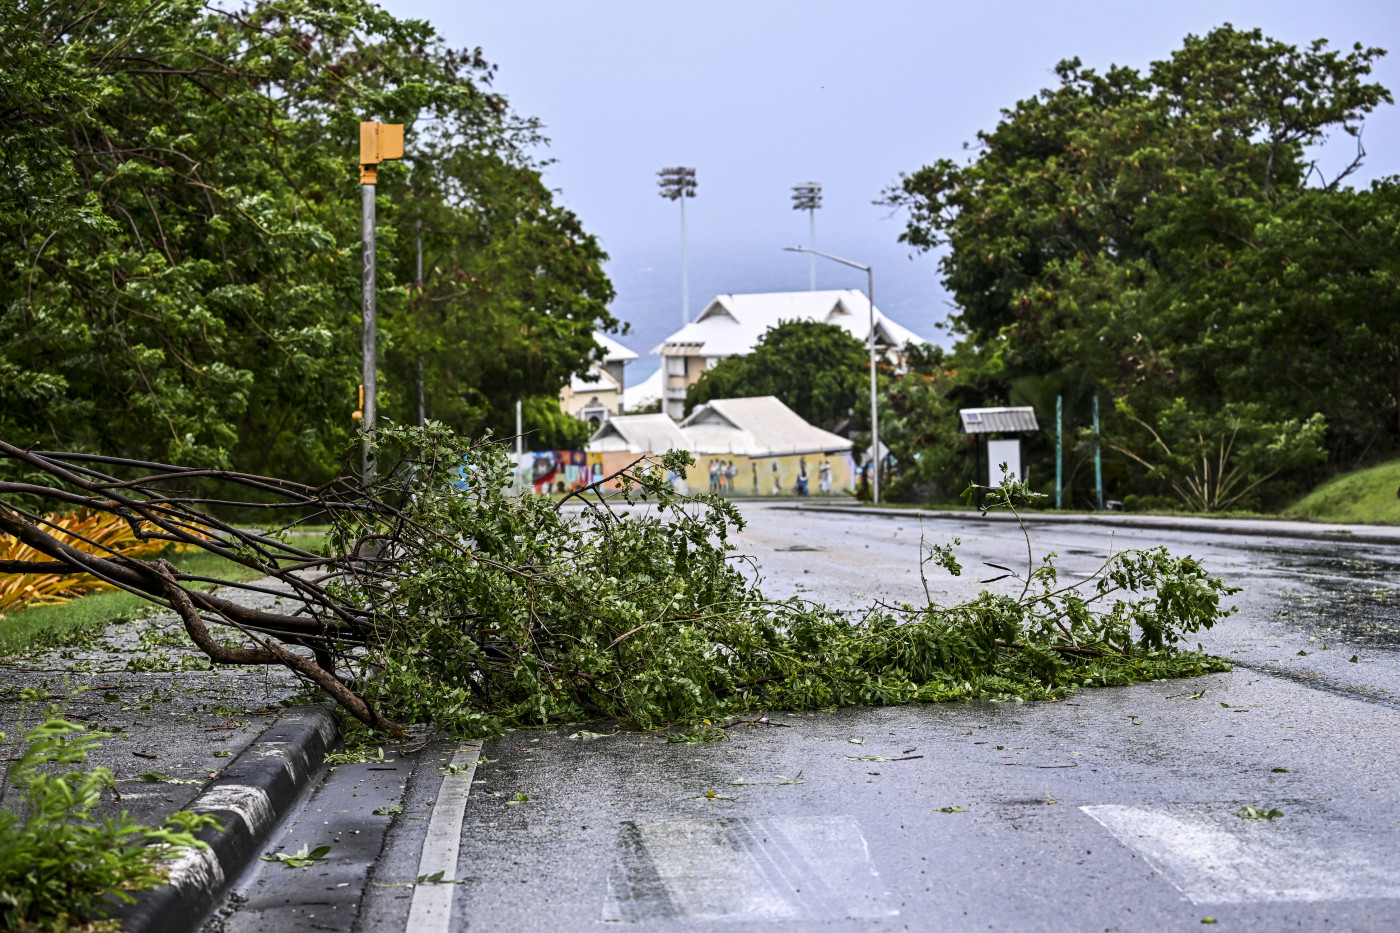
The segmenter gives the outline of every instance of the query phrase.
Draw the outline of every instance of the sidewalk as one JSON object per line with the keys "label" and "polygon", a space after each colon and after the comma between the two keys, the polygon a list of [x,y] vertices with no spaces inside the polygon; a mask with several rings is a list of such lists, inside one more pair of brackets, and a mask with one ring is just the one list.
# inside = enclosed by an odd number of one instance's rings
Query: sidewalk
{"label": "sidewalk", "polygon": [[[298,705],[309,701],[301,683],[286,668],[211,667],[203,653],[193,646],[173,612],[155,611],[61,646],[7,659],[0,666],[0,725],[8,749],[54,705],[62,717],[109,736],[91,756],[86,768],[107,767],[115,778],[114,792],[104,793],[95,813],[99,819],[126,810],[139,824],[158,825],[179,809],[206,812],[218,818],[221,828],[196,834],[211,847],[207,852],[190,852],[170,866],[171,883],[136,895],[137,903],[116,911],[127,933],[164,933],[195,929],[240,873],[267,850],[276,824],[323,772],[324,756],[340,741],[334,718],[327,707]],[[252,605],[272,604],[271,595],[232,591],[240,601]]]}
{"label": "sidewalk", "polygon": [[[1400,526],[1325,523],[1280,519],[1205,518],[1197,516],[1146,515],[1116,512],[1058,512],[1028,511],[1020,514],[1026,524],[1066,524],[1170,530],[1174,531],[1340,541],[1394,545],[1400,545]],[[973,510],[887,508],[844,503],[824,504],[815,501],[770,506],[795,511],[832,512],[902,518],[914,517],[971,522],[1016,522],[1015,516],[1003,511],[991,512],[984,516]]]}

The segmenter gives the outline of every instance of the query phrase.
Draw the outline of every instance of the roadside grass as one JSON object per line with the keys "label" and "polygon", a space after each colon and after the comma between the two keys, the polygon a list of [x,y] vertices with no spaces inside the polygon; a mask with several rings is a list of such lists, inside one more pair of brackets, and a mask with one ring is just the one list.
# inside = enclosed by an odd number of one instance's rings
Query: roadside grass
{"label": "roadside grass", "polygon": [[1329,522],[1400,524],[1400,458],[1374,466],[1339,475],[1318,487],[1282,513],[1287,517]]}
{"label": "roadside grass", "polygon": [[[152,602],[122,590],[105,590],[59,604],[34,607],[0,617],[0,657],[41,648],[78,644],[114,621],[132,619],[152,609]],[[256,571],[201,550],[171,555],[168,559],[185,572],[237,582],[244,582],[260,576]],[[204,584],[203,589],[213,589]]]}

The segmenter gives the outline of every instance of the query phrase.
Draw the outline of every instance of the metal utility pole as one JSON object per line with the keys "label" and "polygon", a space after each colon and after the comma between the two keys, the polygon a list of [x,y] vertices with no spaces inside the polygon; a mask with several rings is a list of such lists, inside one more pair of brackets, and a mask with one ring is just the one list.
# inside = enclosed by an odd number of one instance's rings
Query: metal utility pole
{"label": "metal utility pole", "polygon": [[[416,359],[418,400],[417,423],[419,427],[424,426],[426,421],[425,392],[425,367],[423,354],[420,349]],[[422,222],[421,217],[416,220],[415,230],[416,239],[415,288],[421,298],[423,279],[422,228]]]}
{"label": "metal utility pole", "polygon": [[376,341],[376,280],[375,247],[377,165],[383,161],[401,158],[403,154],[403,125],[367,121],[360,124],[360,154],[362,197],[362,355],[361,416],[365,434],[362,446],[362,480],[367,483],[374,479],[374,470],[371,455],[371,443],[376,415],[377,392]]}
{"label": "metal utility pole", "polygon": [[[805,210],[809,212],[810,227],[809,246],[815,248],[815,210],[821,207],[822,187],[820,183],[812,182],[806,182],[792,187],[793,210]],[[810,275],[809,290],[816,291],[816,254],[810,257]]]}
{"label": "metal utility pole", "polygon": [[696,194],[696,169],[692,167],[667,167],[658,171],[660,193],[663,198],[680,201],[682,264],[682,326],[689,323],[688,258],[684,203],[686,198],[694,198]]}
{"label": "metal utility pole", "polygon": [[872,436],[872,457],[873,461],[872,500],[874,504],[879,504],[881,463],[883,459],[879,439],[877,380],[876,374],[875,321],[873,299],[873,270],[871,266],[858,263],[817,250],[803,247],[784,247],[785,251],[808,253],[866,272],[868,281],[869,327],[868,339],[870,374],[870,401]]}

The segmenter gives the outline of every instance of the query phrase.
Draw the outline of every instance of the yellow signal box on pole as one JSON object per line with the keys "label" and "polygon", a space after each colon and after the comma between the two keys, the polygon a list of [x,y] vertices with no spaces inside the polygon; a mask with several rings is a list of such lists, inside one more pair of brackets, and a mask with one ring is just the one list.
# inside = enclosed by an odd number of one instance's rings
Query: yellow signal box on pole
{"label": "yellow signal box on pole", "polygon": [[360,159],[362,184],[377,184],[377,166],[380,162],[402,158],[404,153],[404,129],[402,124],[385,124],[374,121],[360,122]]}

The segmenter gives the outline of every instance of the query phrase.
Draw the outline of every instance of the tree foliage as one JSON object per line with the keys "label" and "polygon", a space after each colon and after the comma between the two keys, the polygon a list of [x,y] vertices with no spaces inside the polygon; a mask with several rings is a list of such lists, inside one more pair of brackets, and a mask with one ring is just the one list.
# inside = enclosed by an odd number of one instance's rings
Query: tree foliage
{"label": "tree foliage", "polygon": [[[527,151],[540,139],[535,122],[517,117],[490,87],[493,71],[478,52],[449,50],[422,21],[398,20],[364,0],[289,0],[237,8],[189,0],[47,3],[19,0],[0,11],[0,269],[0,429],[13,440],[157,459],[193,460],[308,476],[330,476],[350,438],[359,377],[360,201],[356,125],[364,118],[406,123],[408,160],[380,167],[378,193],[381,413],[399,421],[416,418],[418,359],[424,360],[429,415],[465,430],[510,429],[515,398],[551,395],[594,354],[593,328],[613,326],[600,246],[546,190]],[[425,281],[415,288],[415,233],[422,224]]]}
{"label": "tree foliage", "polygon": [[714,399],[773,395],[806,420],[829,430],[850,420],[869,378],[869,360],[867,346],[838,326],[821,322],[788,321],[769,328],[749,355],[723,359],[686,390],[686,411]]}
{"label": "tree foliage", "polygon": [[[1362,163],[1362,119],[1392,96],[1368,77],[1380,49],[1331,50],[1323,39],[1299,48],[1226,25],[1203,36],[1188,36],[1180,50],[1142,71],[1116,66],[1101,74],[1072,59],[1057,67],[1060,84],[1008,110],[965,165],[945,158],[902,178],[888,199],[910,211],[903,239],[918,249],[947,248],[940,265],[959,306],[960,345],[953,362],[972,402],[1035,404],[1044,423],[1061,394],[1076,428],[1084,424],[1092,395],[1104,398],[1105,430],[1125,438],[1136,428],[1116,411],[1132,410],[1171,446],[1186,443],[1194,428],[1175,438],[1169,410],[1178,403],[1207,421],[1247,405],[1268,424],[1325,420],[1327,452],[1335,465],[1400,444],[1400,299],[1396,283],[1400,185],[1388,179],[1358,192],[1344,182]],[[1336,176],[1325,179],[1306,148],[1337,133],[1357,139],[1357,158]],[[1130,459],[1108,465],[1123,491],[1166,489]],[[1257,485],[1248,501],[1262,502],[1287,486]]]}

